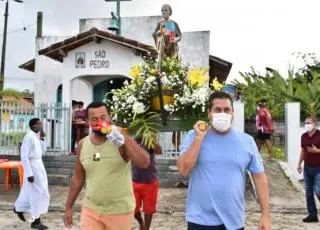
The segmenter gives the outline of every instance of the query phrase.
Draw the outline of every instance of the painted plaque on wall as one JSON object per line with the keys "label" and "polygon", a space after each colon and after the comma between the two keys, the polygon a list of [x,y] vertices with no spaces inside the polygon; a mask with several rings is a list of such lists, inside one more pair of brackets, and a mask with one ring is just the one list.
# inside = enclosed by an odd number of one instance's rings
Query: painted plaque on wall
{"label": "painted plaque on wall", "polygon": [[85,68],[85,53],[83,52],[79,52],[81,53],[76,53],[75,56],[75,68]]}

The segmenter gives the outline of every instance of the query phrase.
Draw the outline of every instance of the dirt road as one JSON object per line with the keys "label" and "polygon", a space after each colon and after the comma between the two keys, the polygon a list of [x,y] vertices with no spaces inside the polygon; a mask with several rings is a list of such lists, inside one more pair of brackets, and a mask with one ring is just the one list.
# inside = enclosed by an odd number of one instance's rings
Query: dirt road
{"label": "dirt road", "polygon": [[[305,205],[304,201],[303,194],[294,188],[289,180],[285,176],[277,161],[264,161],[265,168],[269,178],[271,200],[270,202],[272,221],[272,230],[320,230],[320,223],[314,224],[305,224],[301,221],[306,215]],[[159,213],[155,216],[152,227],[153,230],[186,230],[185,217],[185,205],[186,189],[161,189],[160,193],[159,208]],[[5,230],[22,230],[29,229],[29,223],[25,224],[18,221],[15,215],[9,210],[10,206],[6,205],[14,201],[16,194],[9,196],[0,192],[0,229]],[[43,218],[43,222],[47,224],[51,229],[56,230],[64,229],[62,221],[62,209],[66,196],[68,188],[58,187],[60,188],[49,188],[52,194],[56,205],[56,211],[51,211]],[[256,230],[260,216],[259,207],[250,193],[247,193],[246,200],[246,230]],[[79,212],[76,212],[74,218],[76,224],[73,229],[79,229],[79,225],[80,219]]]}

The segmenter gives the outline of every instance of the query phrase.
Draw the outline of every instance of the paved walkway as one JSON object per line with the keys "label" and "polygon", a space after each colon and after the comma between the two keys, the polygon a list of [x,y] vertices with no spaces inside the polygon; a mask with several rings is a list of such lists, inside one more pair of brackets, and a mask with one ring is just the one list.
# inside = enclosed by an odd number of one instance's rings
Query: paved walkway
{"label": "paved walkway", "polygon": [[[269,177],[271,193],[271,202],[270,200],[272,219],[272,230],[320,230],[320,224],[305,224],[301,221],[306,215],[304,200],[302,194],[293,187],[288,179],[284,175],[277,162],[271,161],[266,161],[265,164],[266,171]],[[185,205],[186,189],[161,189],[158,210],[159,211],[155,216],[152,227],[153,230],[186,230],[185,217]],[[29,223],[21,223],[11,211],[12,205],[18,193],[19,189],[5,193],[4,188],[0,186],[0,229],[7,230],[24,230],[29,229]],[[56,230],[64,229],[62,219],[63,211],[68,189],[67,187],[50,187],[51,203],[50,212],[43,218],[43,222],[47,224],[51,229]],[[260,216],[259,207],[250,193],[246,193],[246,230],[256,230]],[[80,199],[78,199],[74,216],[75,225],[73,229],[79,229],[80,215]],[[134,229],[138,229],[136,223]]]}

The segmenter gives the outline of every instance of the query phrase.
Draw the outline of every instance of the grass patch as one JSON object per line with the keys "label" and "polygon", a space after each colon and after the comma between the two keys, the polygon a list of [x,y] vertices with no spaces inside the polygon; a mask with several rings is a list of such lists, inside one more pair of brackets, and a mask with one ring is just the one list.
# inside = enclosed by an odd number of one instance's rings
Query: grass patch
{"label": "grass patch", "polygon": [[[280,160],[286,160],[286,158],[284,148],[283,146],[273,146],[273,158]],[[269,156],[267,149],[265,144],[263,144],[261,150],[261,155],[264,157],[268,158]]]}

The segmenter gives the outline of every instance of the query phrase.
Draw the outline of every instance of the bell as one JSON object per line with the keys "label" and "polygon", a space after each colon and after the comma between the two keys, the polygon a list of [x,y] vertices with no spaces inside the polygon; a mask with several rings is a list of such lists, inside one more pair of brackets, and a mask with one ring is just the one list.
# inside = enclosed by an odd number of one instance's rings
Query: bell
{"label": "bell", "polygon": [[114,18],[111,19],[111,24],[108,28],[109,30],[114,31],[118,31],[119,29],[119,23],[118,19]]}

